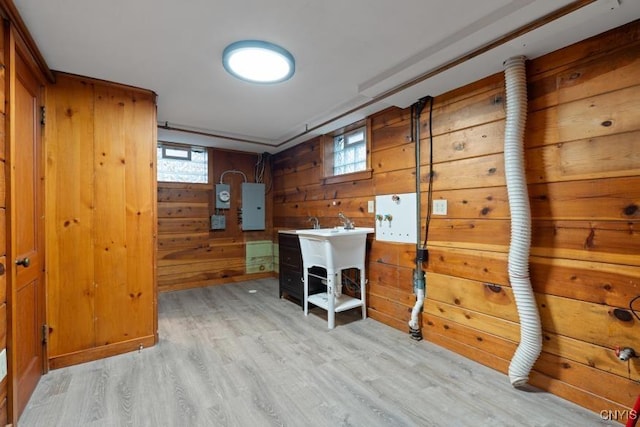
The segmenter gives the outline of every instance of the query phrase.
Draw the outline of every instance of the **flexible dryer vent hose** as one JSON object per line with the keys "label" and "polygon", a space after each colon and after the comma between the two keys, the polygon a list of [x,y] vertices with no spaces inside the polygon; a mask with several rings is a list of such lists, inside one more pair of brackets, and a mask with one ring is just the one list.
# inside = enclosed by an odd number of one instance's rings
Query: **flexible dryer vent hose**
{"label": "flexible dryer vent hose", "polygon": [[527,384],[530,372],[542,349],[542,336],[540,319],[529,275],[529,257],[531,242],[531,217],[524,162],[524,135],[527,113],[527,91],[525,57],[519,56],[508,59],[504,64],[506,91],[506,119],[504,151],[506,180],[511,218],[511,239],[508,258],[509,279],[512,287],[520,320],[520,341],[509,367],[509,375],[511,383],[514,387],[521,387]]}

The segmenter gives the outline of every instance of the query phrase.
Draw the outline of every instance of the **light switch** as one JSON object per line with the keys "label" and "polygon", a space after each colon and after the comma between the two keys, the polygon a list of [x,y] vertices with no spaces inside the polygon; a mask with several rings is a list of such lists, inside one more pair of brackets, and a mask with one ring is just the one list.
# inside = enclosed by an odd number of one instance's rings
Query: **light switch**
{"label": "light switch", "polygon": [[447,215],[447,200],[443,199],[439,199],[437,200],[433,200],[433,206],[432,213],[435,215]]}
{"label": "light switch", "polygon": [[373,200],[369,200],[368,203],[368,213],[374,213],[375,209],[374,201]]}

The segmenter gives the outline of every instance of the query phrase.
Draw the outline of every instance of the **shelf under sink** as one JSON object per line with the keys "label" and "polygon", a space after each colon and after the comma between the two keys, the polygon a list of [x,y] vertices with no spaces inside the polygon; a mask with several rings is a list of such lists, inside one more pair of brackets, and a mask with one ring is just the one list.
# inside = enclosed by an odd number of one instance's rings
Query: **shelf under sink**
{"label": "shelf under sink", "polygon": [[[348,310],[354,308],[362,306],[363,302],[361,299],[354,298],[344,294],[340,296],[335,298],[335,312],[340,312]],[[308,296],[308,302],[317,306],[325,310],[328,310],[328,294],[324,292]]]}

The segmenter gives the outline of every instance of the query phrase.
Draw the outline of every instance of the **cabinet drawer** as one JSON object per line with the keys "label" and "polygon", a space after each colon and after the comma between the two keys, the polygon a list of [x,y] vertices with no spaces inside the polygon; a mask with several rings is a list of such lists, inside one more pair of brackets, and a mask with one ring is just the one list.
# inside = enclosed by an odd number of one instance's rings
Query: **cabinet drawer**
{"label": "cabinet drawer", "polygon": [[296,271],[286,269],[280,271],[280,295],[282,296],[283,292],[290,296],[295,298],[302,301],[303,293],[303,288],[302,277],[300,273]]}
{"label": "cabinet drawer", "polygon": [[293,269],[301,271],[302,266],[300,249],[280,246],[279,250],[280,264],[284,265],[289,266]]}

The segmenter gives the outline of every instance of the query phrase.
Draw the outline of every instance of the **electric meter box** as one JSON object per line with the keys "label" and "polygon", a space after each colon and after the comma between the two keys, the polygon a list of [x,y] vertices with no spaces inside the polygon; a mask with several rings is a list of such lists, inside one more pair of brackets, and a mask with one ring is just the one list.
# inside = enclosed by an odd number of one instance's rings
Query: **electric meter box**
{"label": "electric meter box", "polygon": [[261,230],[265,230],[265,184],[261,183],[242,183],[242,231]]}
{"label": "electric meter box", "polygon": [[218,209],[230,209],[230,201],[231,197],[230,192],[230,186],[227,184],[216,184],[215,187],[216,200],[215,207]]}

